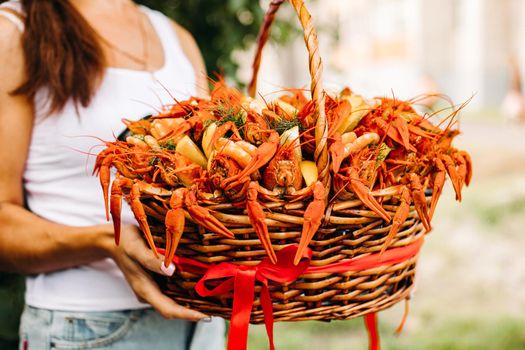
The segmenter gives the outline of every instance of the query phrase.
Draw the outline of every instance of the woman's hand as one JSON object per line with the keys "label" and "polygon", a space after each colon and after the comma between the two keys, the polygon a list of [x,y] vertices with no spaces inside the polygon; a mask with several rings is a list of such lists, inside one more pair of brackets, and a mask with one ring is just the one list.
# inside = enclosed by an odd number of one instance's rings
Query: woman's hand
{"label": "woman's hand", "polygon": [[166,270],[163,263],[163,258],[156,258],[152,251],[145,245],[144,241],[140,236],[138,228],[132,225],[126,225],[122,227],[122,237],[118,248],[114,242],[113,235],[105,235],[103,239],[103,248],[116,263],[124,274],[128,282],[138,299],[142,302],[148,303],[166,319],[183,319],[193,321],[197,321],[210,318],[207,315],[181,306],[165,295],[160,290],[158,286],[145,269],[152,271],[159,274],[171,276],[175,272],[175,267],[172,263]]}

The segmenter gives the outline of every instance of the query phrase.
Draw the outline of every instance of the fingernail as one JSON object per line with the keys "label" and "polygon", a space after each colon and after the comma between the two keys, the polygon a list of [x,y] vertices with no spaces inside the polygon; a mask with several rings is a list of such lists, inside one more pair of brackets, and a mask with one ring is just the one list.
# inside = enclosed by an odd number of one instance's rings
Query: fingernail
{"label": "fingernail", "polygon": [[167,276],[171,276],[174,274],[175,270],[175,265],[172,263],[166,268],[164,264],[165,263],[161,263],[161,269],[162,273],[166,275]]}
{"label": "fingernail", "polygon": [[201,319],[198,321],[206,323],[211,323],[212,321],[212,317],[208,317]]}

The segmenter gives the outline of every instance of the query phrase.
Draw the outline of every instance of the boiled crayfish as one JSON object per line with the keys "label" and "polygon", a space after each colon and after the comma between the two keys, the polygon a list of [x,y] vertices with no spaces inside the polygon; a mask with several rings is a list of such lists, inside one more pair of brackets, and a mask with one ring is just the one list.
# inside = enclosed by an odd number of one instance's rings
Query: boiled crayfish
{"label": "boiled crayfish", "polygon": [[[386,98],[367,100],[345,88],[338,96],[327,96],[325,103],[328,127],[327,147],[331,160],[329,182],[320,181],[314,161],[315,139],[315,107],[301,90],[292,90],[267,105],[246,97],[220,80],[216,83],[209,99],[190,98],[186,101],[177,101],[146,121],[123,121],[130,132],[125,140],[106,142],[106,148],[98,155],[95,166],[103,191],[107,218],[113,218],[116,243],[120,241],[120,216],[123,196],[127,199],[150,248],[158,254],[149,227],[145,201],[159,201],[165,208],[166,245],[165,265],[172,260],[184,232],[187,218],[207,231],[229,240],[235,239],[234,230],[222,223],[208,206],[230,203],[240,210],[244,210],[270,260],[276,263],[276,256],[267,224],[267,203],[305,202],[302,232],[299,237],[296,264],[322,224],[328,202],[360,201],[374,215],[392,226],[384,238],[383,251],[388,247],[407,219],[413,204],[425,229],[431,230],[430,222],[447,176],[451,178],[457,200],[461,200],[462,187],[470,183],[472,175],[472,161],[467,152],[452,148],[452,140],[459,132],[450,128],[458,111],[451,113],[447,127],[443,129],[430,123],[427,117],[419,115],[409,102]],[[395,212],[386,210],[382,204],[385,197],[397,198],[398,206]],[[117,175],[111,184],[110,170],[116,168]],[[432,197],[428,206],[425,190],[431,190]]]}

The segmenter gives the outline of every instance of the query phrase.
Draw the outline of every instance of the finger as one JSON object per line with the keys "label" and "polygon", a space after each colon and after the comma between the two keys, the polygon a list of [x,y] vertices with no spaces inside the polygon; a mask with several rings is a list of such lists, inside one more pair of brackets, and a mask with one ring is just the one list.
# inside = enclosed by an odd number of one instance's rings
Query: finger
{"label": "finger", "polygon": [[155,310],[161,314],[161,316],[167,319],[180,319],[192,321],[197,322],[197,321],[206,320],[210,318],[209,316],[205,314],[198,311],[189,309],[178,304],[174,301],[159,291],[156,295],[152,298],[150,303]]}
{"label": "finger", "polygon": [[186,308],[178,304],[170,298],[162,293],[159,288],[151,278],[147,275],[142,275],[138,282],[140,284],[134,288],[136,294],[139,299],[142,299],[149,304],[166,319],[182,319],[192,321],[207,320],[209,316],[200,312]]}
{"label": "finger", "polygon": [[129,252],[128,254],[141,265],[145,268],[153,272],[164,275],[168,276],[172,276],[176,269],[175,265],[171,262],[166,269],[164,265],[164,256],[160,255],[157,259],[152,251],[145,247],[142,248],[138,249]]}
{"label": "finger", "polygon": [[140,263],[144,267],[149,270],[156,273],[165,275],[172,276],[175,270],[175,266],[172,262],[166,268],[164,265],[164,256],[155,257],[155,255],[146,245],[142,239],[138,239],[132,241],[127,244],[124,248],[127,254],[133,259]]}
{"label": "finger", "polygon": [[[183,319],[193,321],[208,320],[209,316],[197,311],[192,310],[181,306],[176,303],[171,299],[163,294],[150,275],[136,262],[129,258],[118,259],[118,263],[136,296],[141,301],[149,304],[165,318],[170,319]],[[158,262],[163,264],[162,259]]]}

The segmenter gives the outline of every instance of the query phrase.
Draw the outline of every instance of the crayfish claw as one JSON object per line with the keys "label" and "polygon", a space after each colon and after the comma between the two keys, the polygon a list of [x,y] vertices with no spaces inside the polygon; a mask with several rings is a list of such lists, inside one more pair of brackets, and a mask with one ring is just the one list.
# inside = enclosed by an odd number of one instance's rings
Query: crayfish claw
{"label": "crayfish claw", "polygon": [[304,254],[304,252],[307,248],[321,224],[323,219],[326,207],[326,190],[323,184],[319,181],[317,181],[314,186],[313,192],[314,196],[313,201],[308,206],[304,214],[304,222],[298,249],[294,259],[294,265],[298,265]]}
{"label": "crayfish claw", "polygon": [[160,258],[156,248],[147,220],[147,216],[145,212],[144,208],[140,200],[140,186],[138,182],[135,182],[132,186],[130,196],[130,202],[131,208],[139,225],[139,226],[156,258]]}

